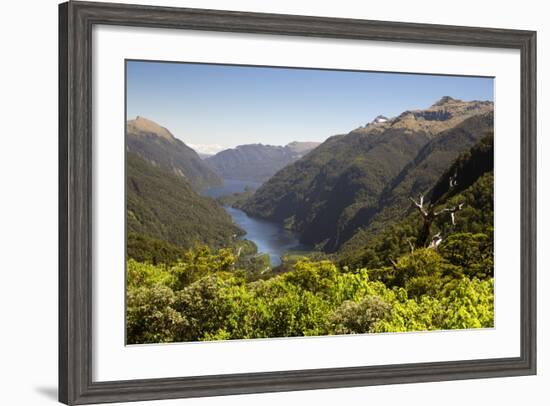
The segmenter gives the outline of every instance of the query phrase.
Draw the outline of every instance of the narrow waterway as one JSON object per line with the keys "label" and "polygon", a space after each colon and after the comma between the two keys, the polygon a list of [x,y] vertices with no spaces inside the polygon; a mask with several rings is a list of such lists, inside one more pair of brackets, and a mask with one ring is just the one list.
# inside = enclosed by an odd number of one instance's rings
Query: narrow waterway
{"label": "narrow waterway", "polygon": [[257,182],[227,179],[224,179],[222,185],[205,188],[202,192],[203,195],[215,199],[222,196],[245,191],[247,188],[255,190],[261,186],[261,183]]}
{"label": "narrow waterway", "polygon": [[[236,208],[225,206],[225,210],[230,214],[235,224],[244,230],[247,233],[242,237],[255,243],[258,248],[258,252],[268,254],[273,266],[281,265],[281,257],[286,253],[293,251],[304,251],[310,248],[299,243],[298,237],[293,233],[286,229],[280,224],[248,216],[245,212]],[[224,185],[209,188],[204,190],[203,194],[208,197],[217,198],[225,195],[244,191],[246,187],[255,189],[261,185],[257,183],[231,180],[224,180]]]}
{"label": "narrow waterway", "polygon": [[286,253],[293,251],[299,251],[308,250],[308,247],[301,245],[296,235],[285,229],[279,224],[251,217],[241,210],[230,207],[225,207],[225,209],[232,217],[234,222],[241,228],[247,232],[244,238],[254,242],[257,246],[260,253],[267,253],[270,257],[271,262],[274,267],[281,263],[281,257]]}

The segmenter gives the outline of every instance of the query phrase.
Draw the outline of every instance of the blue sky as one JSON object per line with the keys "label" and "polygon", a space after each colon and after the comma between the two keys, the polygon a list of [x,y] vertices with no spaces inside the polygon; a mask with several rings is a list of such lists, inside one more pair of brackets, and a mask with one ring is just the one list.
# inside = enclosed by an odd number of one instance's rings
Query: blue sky
{"label": "blue sky", "polygon": [[284,145],[292,141],[323,141],[331,135],[345,133],[370,121],[379,114],[391,117],[410,109],[426,108],[445,95],[464,100],[493,100],[493,79],[487,78],[322,70],[233,66],[182,63],[127,61],[127,118],[132,119],[138,115],[148,118],[169,129],[174,135],[201,152],[218,150],[243,144],[256,143]]}

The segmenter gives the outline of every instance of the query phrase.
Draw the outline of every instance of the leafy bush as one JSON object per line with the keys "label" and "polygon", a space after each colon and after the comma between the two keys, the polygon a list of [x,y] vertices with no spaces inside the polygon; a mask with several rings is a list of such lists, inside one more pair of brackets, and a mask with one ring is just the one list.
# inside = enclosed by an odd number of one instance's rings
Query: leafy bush
{"label": "leafy bush", "polygon": [[144,287],[128,289],[127,298],[127,341],[129,344],[146,343],[159,343],[177,341],[182,336],[178,333],[186,323],[185,316],[174,308],[176,297],[173,291],[168,287],[160,284],[156,284],[150,287]]}
{"label": "leafy bush", "polygon": [[330,321],[330,330],[335,334],[366,333],[372,331],[375,325],[379,322],[387,318],[392,309],[391,305],[378,296],[368,296],[359,303],[351,301],[346,301],[331,314]]}
{"label": "leafy bush", "polygon": [[493,325],[493,283],[491,278],[481,280],[474,278],[433,250],[417,250],[398,259],[394,266],[375,270],[340,268],[328,260],[315,262],[307,260],[295,262],[292,271],[263,280],[250,281],[245,271],[238,268],[237,261],[231,250],[222,249],[214,252],[204,246],[185,253],[182,260],[173,266],[145,264],[128,259],[127,333],[129,343],[142,343],[317,335],[489,327]]}

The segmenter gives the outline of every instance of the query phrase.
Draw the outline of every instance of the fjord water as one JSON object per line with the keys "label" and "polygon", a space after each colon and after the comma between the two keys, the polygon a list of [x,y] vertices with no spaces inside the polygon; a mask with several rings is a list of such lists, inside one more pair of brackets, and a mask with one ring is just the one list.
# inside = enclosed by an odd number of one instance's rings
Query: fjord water
{"label": "fjord water", "polygon": [[201,193],[205,196],[215,199],[219,197],[235,193],[239,193],[244,191],[248,188],[254,190],[258,188],[262,183],[251,181],[236,180],[230,179],[223,179],[223,184],[219,186],[213,186],[203,189]]}
{"label": "fjord water", "polygon": [[267,253],[270,257],[272,265],[276,266],[280,264],[282,255],[291,251],[303,251],[309,248],[301,244],[295,234],[285,229],[279,224],[264,220],[251,217],[241,210],[228,206],[224,206],[225,210],[232,216],[234,222],[240,227],[246,231],[246,235],[242,237],[254,242],[257,245],[259,253]]}
{"label": "fjord water", "polygon": [[[258,253],[265,253],[269,255],[272,265],[276,266],[281,264],[281,257],[286,253],[293,251],[300,251],[309,250],[310,247],[300,244],[299,240],[295,234],[285,228],[280,224],[248,216],[245,212],[239,209],[228,206],[223,207],[232,218],[235,224],[242,228],[247,233],[242,237],[255,243],[258,248]],[[222,186],[211,187],[202,191],[203,195],[213,198],[217,198],[226,195],[241,192],[248,188],[255,189],[261,185],[255,182],[251,182],[231,180],[225,180]]]}

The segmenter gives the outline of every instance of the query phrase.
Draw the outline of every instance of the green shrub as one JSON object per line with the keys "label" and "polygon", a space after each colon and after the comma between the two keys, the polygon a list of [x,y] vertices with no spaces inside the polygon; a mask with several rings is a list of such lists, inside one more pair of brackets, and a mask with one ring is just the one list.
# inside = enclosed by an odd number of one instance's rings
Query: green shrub
{"label": "green shrub", "polygon": [[203,247],[185,253],[176,266],[154,265],[128,260],[127,334],[129,343],[239,339],[336,334],[390,332],[489,327],[493,326],[493,279],[470,278],[464,270],[430,249],[417,250],[398,259],[393,266],[375,270],[340,268],[328,260],[318,261],[301,260],[295,263],[291,271],[263,280],[249,281],[244,270],[237,267],[232,250],[219,250],[215,252]]}

